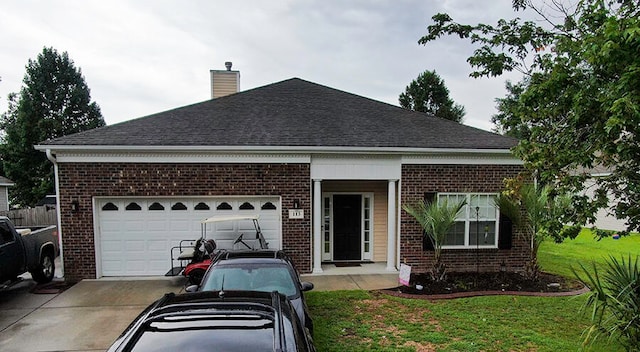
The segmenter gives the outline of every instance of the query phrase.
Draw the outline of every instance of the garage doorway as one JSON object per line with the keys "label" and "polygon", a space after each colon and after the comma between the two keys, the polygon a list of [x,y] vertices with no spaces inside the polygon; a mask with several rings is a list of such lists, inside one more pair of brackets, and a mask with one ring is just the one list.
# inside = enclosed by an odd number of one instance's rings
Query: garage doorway
{"label": "garage doorway", "polygon": [[[269,248],[280,249],[282,245],[281,231],[280,198],[271,196],[252,196],[248,197],[216,197],[164,198],[156,197],[134,198],[95,198],[96,255],[97,276],[150,276],[163,275],[171,268],[170,250],[182,240],[198,239],[201,234],[201,220],[213,216],[250,215],[259,214],[262,233],[269,244]],[[252,221],[240,221],[236,223],[220,223],[214,230],[212,226],[207,228],[207,236],[211,239],[215,233],[255,233]]]}

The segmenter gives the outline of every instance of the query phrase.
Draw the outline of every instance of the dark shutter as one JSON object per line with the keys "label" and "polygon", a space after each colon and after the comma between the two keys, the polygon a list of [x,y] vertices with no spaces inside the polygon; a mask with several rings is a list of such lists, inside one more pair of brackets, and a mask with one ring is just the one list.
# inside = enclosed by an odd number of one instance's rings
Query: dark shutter
{"label": "dark shutter", "polygon": [[513,229],[513,225],[511,219],[507,216],[501,212],[500,215],[499,233],[498,244],[498,249],[511,249],[512,247]]}
{"label": "dark shutter", "polygon": [[427,205],[432,203],[432,202],[436,200],[437,193],[435,192],[425,192],[424,195],[424,200]]}
{"label": "dark shutter", "polygon": [[423,233],[423,251],[434,251],[435,249],[431,240],[426,234],[427,233]]}
{"label": "dark shutter", "polygon": [[[423,251],[433,251],[435,250],[432,242],[431,239],[427,236],[426,232],[423,232]],[[424,198],[425,204],[429,205],[430,204],[436,200],[437,193],[435,192],[425,192],[424,194]]]}

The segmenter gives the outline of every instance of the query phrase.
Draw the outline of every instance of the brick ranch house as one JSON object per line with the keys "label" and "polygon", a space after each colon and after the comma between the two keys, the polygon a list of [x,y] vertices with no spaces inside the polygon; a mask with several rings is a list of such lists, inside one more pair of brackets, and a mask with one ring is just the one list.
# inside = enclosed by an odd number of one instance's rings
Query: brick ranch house
{"label": "brick ranch house", "polygon": [[503,188],[503,178],[516,176],[523,164],[509,152],[516,140],[295,78],[164,112],[44,142],[37,146],[54,163],[65,276],[68,281],[109,276],[162,276],[170,267],[169,250],[179,240],[200,236],[200,220],[218,214],[260,214],[262,227],[271,247],[285,249],[293,258],[302,273],[321,273],[337,261],[374,262],[385,270],[396,271],[400,263],[414,265],[414,271],[425,271],[433,253],[424,248],[421,227],[401,207],[427,197],[455,199],[466,198],[469,203],[448,240],[444,256],[449,270],[475,270],[477,254],[481,270],[520,269],[529,253],[527,243],[513,236],[511,225],[503,222],[491,199]]}

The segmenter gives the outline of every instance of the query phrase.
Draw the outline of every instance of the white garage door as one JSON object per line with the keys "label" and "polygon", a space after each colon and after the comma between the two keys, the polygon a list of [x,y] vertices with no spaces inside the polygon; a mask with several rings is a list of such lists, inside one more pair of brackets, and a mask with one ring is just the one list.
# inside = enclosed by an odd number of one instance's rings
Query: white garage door
{"label": "white garage door", "polygon": [[[201,221],[212,216],[221,215],[248,215],[257,214],[261,217],[259,222],[264,236],[270,248],[281,249],[281,226],[279,197],[245,197],[240,198],[173,199],[169,198],[96,198],[96,208],[97,240],[96,253],[99,265],[98,272],[99,276],[147,276],[164,275],[171,267],[170,248],[177,245],[180,240],[200,238],[201,232]],[[243,233],[249,237],[254,234],[252,221],[219,224],[225,228],[217,229],[228,234]],[[207,225],[208,238],[212,238],[211,233],[216,230]]]}

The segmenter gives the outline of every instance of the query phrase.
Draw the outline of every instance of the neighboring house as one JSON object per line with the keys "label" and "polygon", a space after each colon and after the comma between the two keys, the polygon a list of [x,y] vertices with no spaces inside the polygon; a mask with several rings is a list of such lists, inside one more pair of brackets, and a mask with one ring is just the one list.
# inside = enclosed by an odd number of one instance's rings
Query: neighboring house
{"label": "neighboring house", "polygon": [[[627,219],[617,219],[610,208],[618,204],[618,199],[612,194],[608,194],[609,202],[609,208],[603,208],[599,210],[596,215],[596,221],[592,224],[588,224],[604,230],[621,231],[627,230]],[[587,195],[591,197],[593,196],[593,190],[599,177],[600,178],[609,176],[612,173],[608,170],[591,170],[590,175],[592,176],[585,183],[585,190]]]}
{"label": "neighboring house", "polygon": [[15,185],[15,183],[11,180],[5,177],[1,176],[0,177],[0,211],[6,211],[10,209],[9,204],[8,191],[9,187],[11,187]]}
{"label": "neighboring house", "polygon": [[492,205],[492,199],[503,187],[503,179],[520,173],[523,164],[509,152],[516,140],[295,78],[269,85],[113,125],[43,142],[37,146],[55,164],[65,273],[68,280],[109,276],[163,275],[169,268],[169,249],[180,239],[196,238],[200,233],[200,219],[219,214],[260,213],[263,232],[272,247],[284,249],[293,257],[300,272],[319,273],[334,261],[378,262],[394,272],[402,262],[414,265],[414,271],[425,271],[433,253],[423,249],[422,229],[400,207],[426,197],[468,199],[471,203],[460,218],[443,255],[450,270],[482,270],[519,269],[527,258],[528,244],[510,233],[511,227]]}

